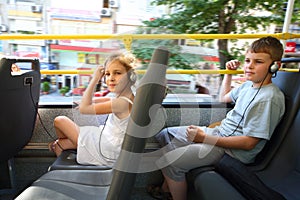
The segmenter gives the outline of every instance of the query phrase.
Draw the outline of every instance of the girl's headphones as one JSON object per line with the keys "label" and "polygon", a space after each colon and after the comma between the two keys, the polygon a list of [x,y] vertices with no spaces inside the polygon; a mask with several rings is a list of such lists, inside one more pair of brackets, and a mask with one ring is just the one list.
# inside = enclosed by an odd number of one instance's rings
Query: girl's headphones
{"label": "girl's headphones", "polygon": [[274,62],[270,65],[269,69],[269,73],[273,74],[277,72],[278,71],[280,67],[280,63],[276,62]]}
{"label": "girl's headphones", "polygon": [[137,76],[133,69],[131,69],[127,72],[128,80],[130,81],[130,85],[134,85],[137,80]]}
{"label": "girl's headphones", "polygon": [[[130,80],[130,85],[134,85],[135,84],[137,80],[137,76],[133,69],[129,69],[131,70],[127,71],[127,75],[129,82]],[[104,84],[106,81],[106,77],[104,74],[103,78]]]}

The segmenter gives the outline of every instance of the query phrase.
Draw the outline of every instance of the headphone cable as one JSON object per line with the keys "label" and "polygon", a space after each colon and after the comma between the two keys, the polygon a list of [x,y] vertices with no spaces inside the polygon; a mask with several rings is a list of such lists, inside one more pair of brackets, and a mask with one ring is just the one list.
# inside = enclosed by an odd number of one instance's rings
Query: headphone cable
{"label": "headphone cable", "polygon": [[263,85],[264,82],[269,73],[267,73],[263,79],[257,91],[251,100],[246,107],[239,122],[233,132],[226,137],[232,136],[235,132],[236,132],[242,121],[248,108],[254,100],[255,98],[258,94]]}
{"label": "headphone cable", "polygon": [[[53,140],[58,140],[52,136],[47,129],[44,124],[39,112],[38,111],[38,103],[35,103],[34,100],[32,92],[32,83],[29,83],[30,87],[30,94],[31,100],[35,109],[36,112],[41,125],[42,125],[43,128],[49,137]],[[56,144],[63,150],[64,150],[61,145],[57,142]]]}

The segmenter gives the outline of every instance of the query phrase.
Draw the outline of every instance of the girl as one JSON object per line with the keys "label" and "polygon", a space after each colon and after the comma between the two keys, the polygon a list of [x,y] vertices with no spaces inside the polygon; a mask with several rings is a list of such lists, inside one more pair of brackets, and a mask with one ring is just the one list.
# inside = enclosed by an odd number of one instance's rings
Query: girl
{"label": "girl", "polygon": [[[81,164],[98,165],[112,165],[117,158],[119,154],[129,119],[130,114],[134,97],[131,87],[136,81],[135,74],[133,70],[135,58],[130,54],[119,53],[111,55],[105,62],[103,66],[96,68],[92,78],[84,94],[81,102],[79,106],[80,113],[85,114],[109,114],[104,125],[99,127],[93,126],[86,126],[80,127],[71,120],[65,116],[57,116],[54,121],[54,127],[58,138],[56,141],[49,143],[49,149],[59,156],[63,150],[77,148],[77,162]],[[95,87],[101,79],[103,77],[110,91],[116,95],[115,97],[101,97],[93,100],[93,95]]]}

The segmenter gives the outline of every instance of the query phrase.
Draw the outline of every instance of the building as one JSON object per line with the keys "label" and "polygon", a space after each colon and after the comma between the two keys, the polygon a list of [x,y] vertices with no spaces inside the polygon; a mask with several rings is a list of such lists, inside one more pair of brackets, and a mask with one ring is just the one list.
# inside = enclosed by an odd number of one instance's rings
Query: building
{"label": "building", "polygon": [[[119,34],[130,33],[136,29],[136,27],[142,25],[142,20],[146,20],[154,17],[158,17],[165,13],[163,6],[150,6],[150,0],[132,0],[128,1],[124,0],[87,0],[83,1],[63,0],[8,0],[10,1],[0,0],[1,15],[0,22],[1,27],[0,31],[11,34]],[[46,41],[42,40],[18,40],[0,41],[0,52],[5,55],[12,55],[24,57],[38,57],[41,62],[48,63],[52,65],[59,63],[56,68],[63,69],[92,68],[98,65],[102,64],[107,55],[119,48],[122,41],[110,39],[108,40],[50,40]],[[77,88],[75,80],[80,78],[72,75],[64,76],[56,77],[55,80],[61,80],[59,87],[67,85]]]}
{"label": "building", "polygon": [[[133,0],[129,1],[123,0],[108,0],[104,1],[94,0],[88,0],[75,5],[73,0],[66,0],[62,1],[58,0],[51,0],[51,4],[47,12],[48,24],[48,32],[54,34],[121,34],[133,32],[138,26],[142,25],[142,20],[146,20],[154,17],[161,16],[164,12],[162,7],[154,7],[150,5],[150,0],[146,0],[142,1],[138,0]],[[50,61],[58,61],[60,69],[94,68],[103,63],[108,54],[120,48],[122,41],[111,39],[107,40],[65,40],[51,41],[49,44]],[[73,75],[68,75],[67,79],[74,80]],[[82,87],[79,80],[77,83],[77,87]],[[74,85],[71,80],[71,86]],[[78,80],[80,77],[76,75]],[[62,85],[66,83],[64,81]]]}
{"label": "building", "polygon": [[[29,1],[15,1],[11,0],[7,2],[3,0],[0,4],[1,10],[1,33],[20,34],[39,34],[44,32],[45,22],[43,11],[44,8],[40,1],[31,2]],[[46,60],[46,56],[45,42],[40,40],[29,41],[17,40],[13,41],[12,40],[8,41],[2,41],[2,48],[0,51],[5,55],[13,55],[25,57],[37,57],[44,61]]]}

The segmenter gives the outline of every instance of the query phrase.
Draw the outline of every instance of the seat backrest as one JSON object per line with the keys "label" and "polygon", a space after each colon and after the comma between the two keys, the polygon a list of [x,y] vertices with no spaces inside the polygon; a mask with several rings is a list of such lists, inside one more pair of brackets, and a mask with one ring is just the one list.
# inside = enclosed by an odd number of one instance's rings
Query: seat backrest
{"label": "seat backrest", "polygon": [[300,172],[300,136],[300,110],[297,108],[297,114],[294,120],[281,144],[279,149],[273,157],[266,169],[257,173],[262,180],[273,189],[280,193],[287,199],[299,199],[300,195]]}
{"label": "seat backrest", "polygon": [[[0,162],[5,161],[11,158],[16,154],[28,143],[32,136],[35,123],[40,91],[40,67],[39,60],[35,59],[14,59],[2,58],[0,62],[0,138],[1,136],[0,145]],[[26,62],[31,63],[32,70],[20,74],[12,75],[11,70],[12,63],[24,63]]]}
{"label": "seat backrest", "polygon": [[263,150],[258,154],[254,163],[249,166],[251,168],[256,171],[265,168],[275,154],[282,142],[288,130],[296,115],[299,108],[300,100],[300,72],[286,72],[278,71],[277,76],[273,79],[273,83],[277,85],[285,95],[285,113],[282,119],[275,129],[273,134],[270,140],[266,144]]}

